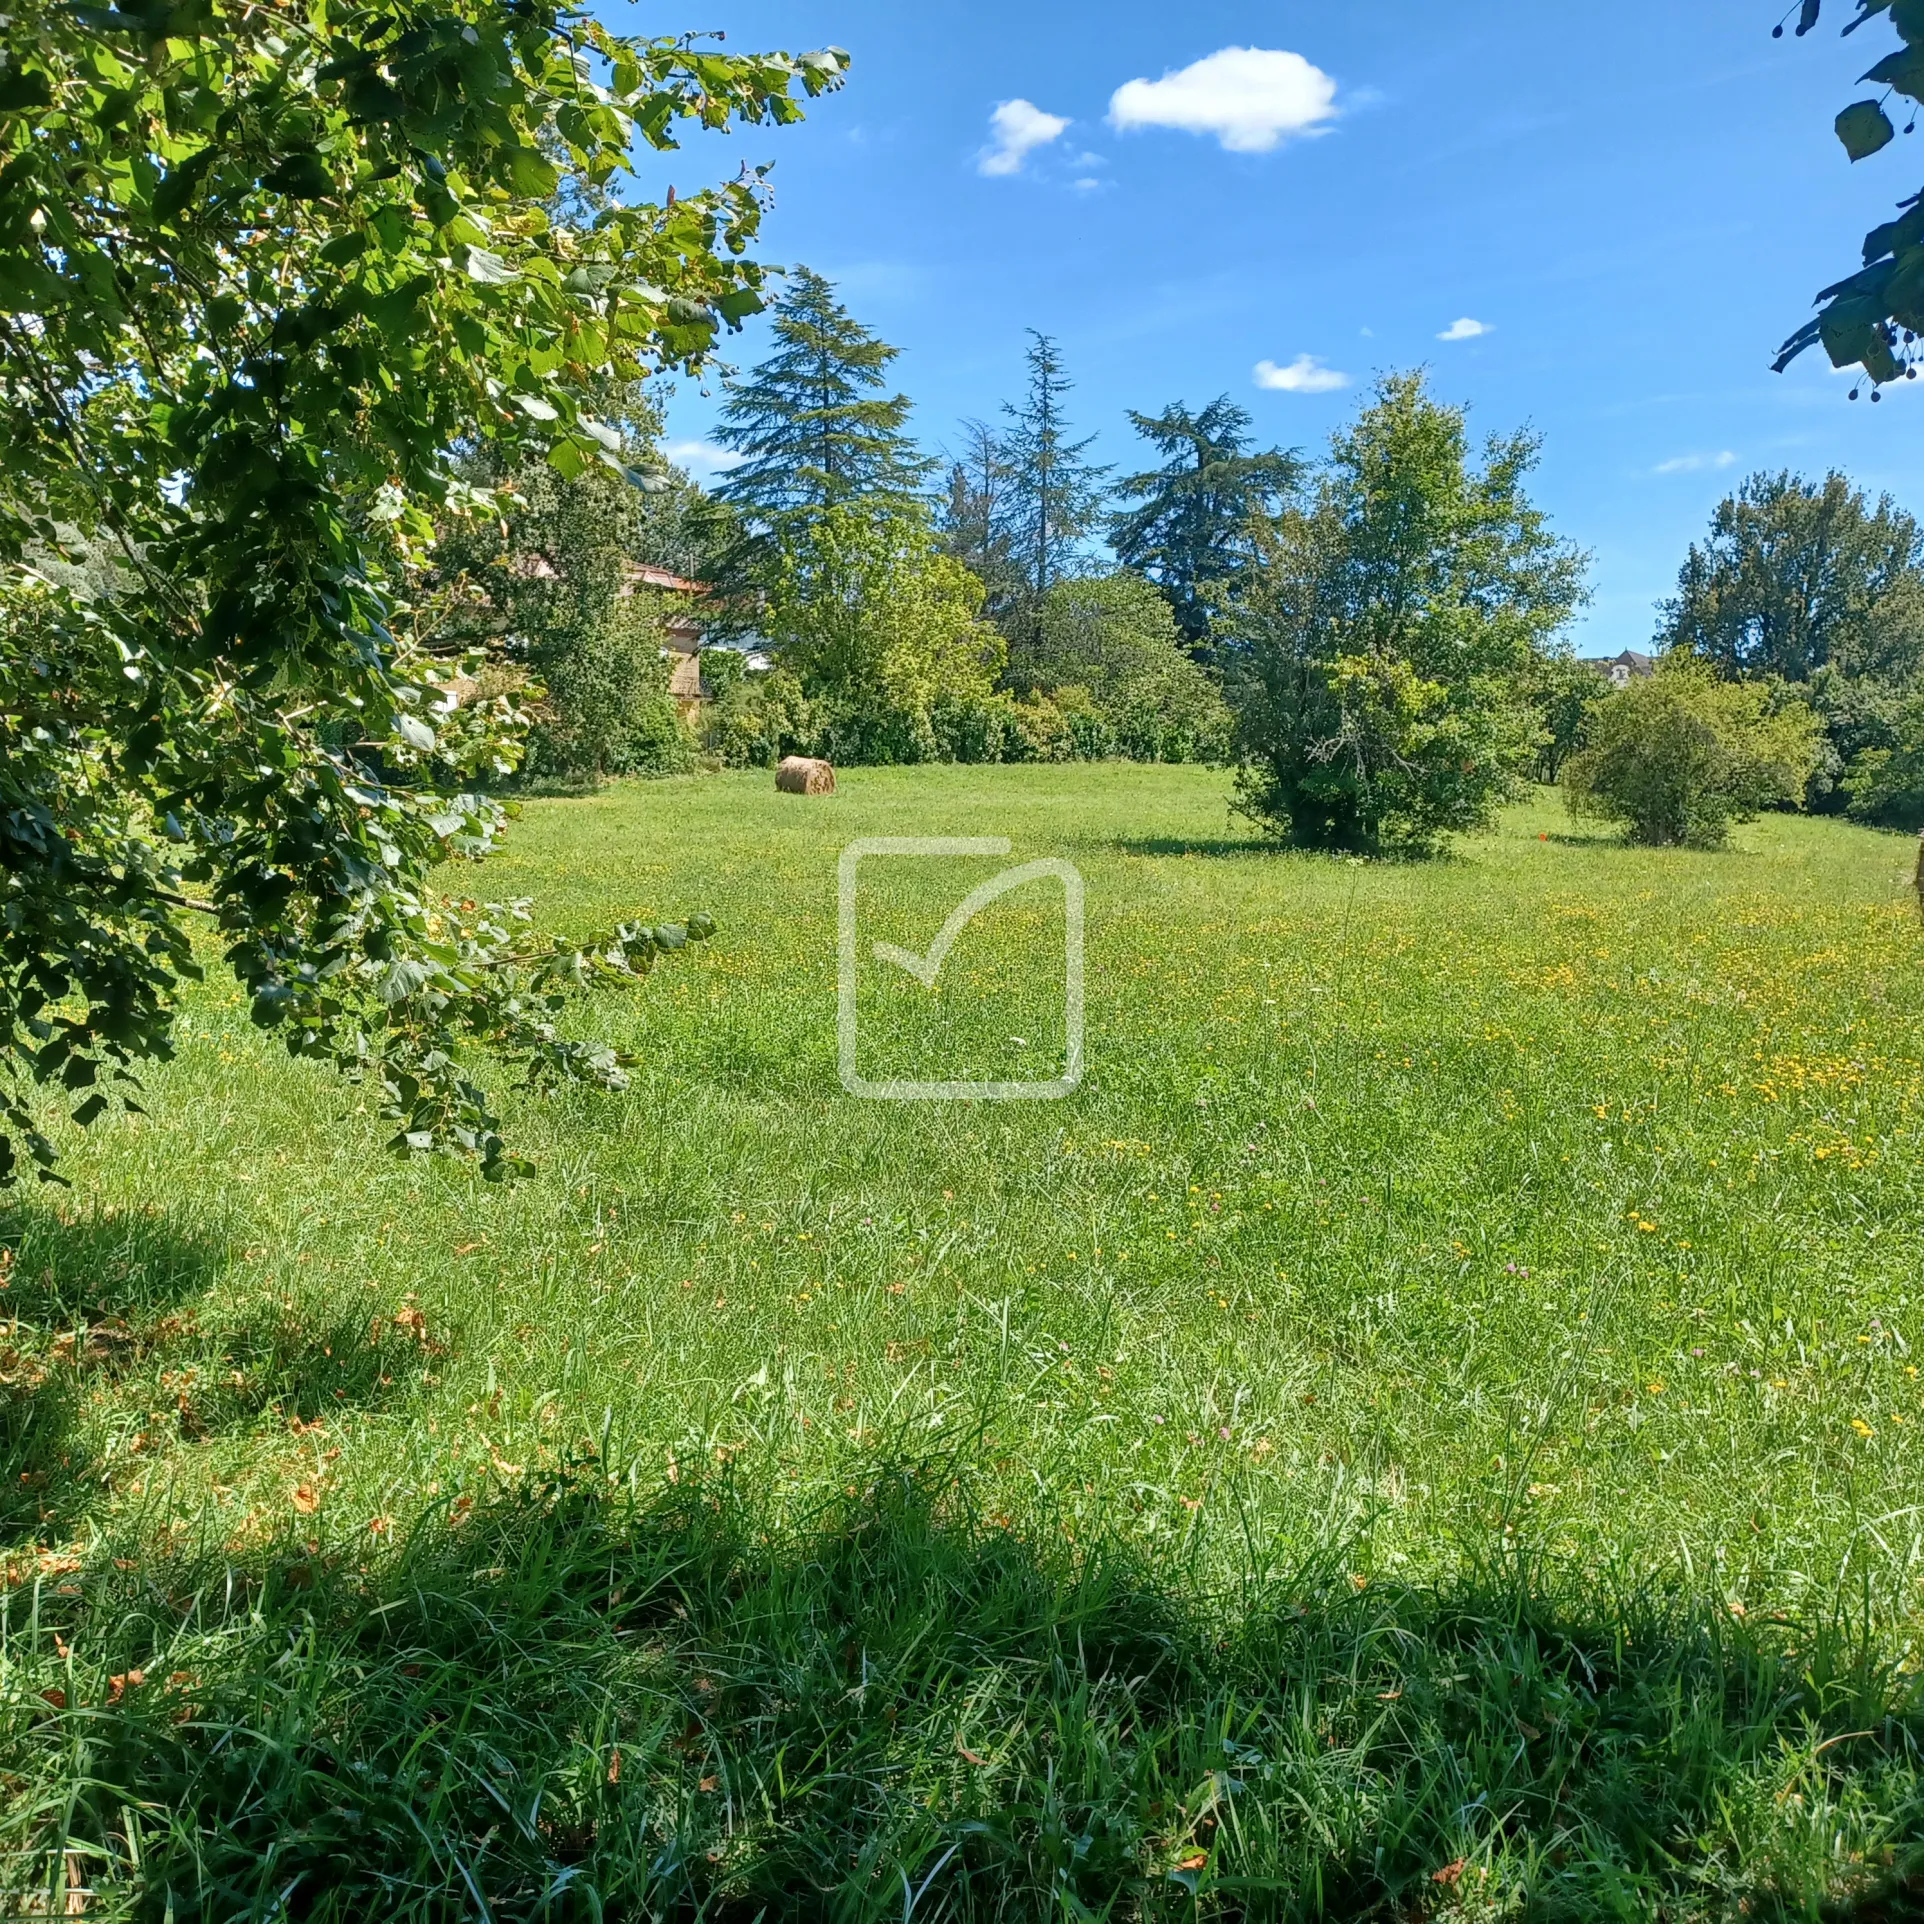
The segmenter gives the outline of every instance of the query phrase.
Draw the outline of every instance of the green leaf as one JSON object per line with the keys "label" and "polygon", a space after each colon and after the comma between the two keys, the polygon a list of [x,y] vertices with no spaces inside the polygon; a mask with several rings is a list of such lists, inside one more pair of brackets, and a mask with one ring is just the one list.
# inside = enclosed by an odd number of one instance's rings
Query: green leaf
{"label": "green leaf", "polygon": [[471,280],[484,285],[503,285],[512,283],[519,278],[517,271],[499,256],[484,248],[470,246],[466,251],[466,270]]}
{"label": "green leaf", "polygon": [[406,245],[413,230],[413,219],[406,208],[389,202],[373,212],[368,223],[372,228],[384,252],[391,256],[400,253]]}
{"label": "green leaf", "polygon": [[556,442],[549,455],[549,465],[567,479],[576,479],[586,470],[588,463],[587,457],[578,445],[572,441]]}
{"label": "green leaf", "polygon": [[172,168],[154,192],[153,205],[156,218],[164,223],[173,224],[191,201],[199,184],[217,156],[217,150],[210,145]]}
{"label": "green leaf", "polygon": [[382,295],[361,301],[362,311],[390,341],[404,340],[417,331],[422,323],[418,305],[434,286],[433,278],[422,274]]}
{"label": "green leaf", "polygon": [[312,150],[301,150],[287,156],[261,177],[263,185],[290,198],[301,199],[327,198],[335,192],[335,183],[319,154]]}
{"label": "green leaf", "polygon": [[1861,78],[1866,82],[1887,85],[1911,98],[1924,97],[1924,50],[1906,46],[1888,56]]}
{"label": "green leaf", "polygon": [[339,267],[350,265],[366,252],[370,244],[367,236],[359,231],[337,236],[322,246],[319,251],[321,259],[331,265]]}
{"label": "green leaf", "polygon": [[413,959],[396,959],[389,967],[379,983],[380,1000],[392,1006],[413,998],[434,979],[435,970],[428,964]]}
{"label": "green leaf", "polygon": [[1837,135],[1853,162],[1860,161],[1878,152],[1895,138],[1896,130],[1881,105],[1871,101],[1862,101],[1849,106],[1838,115],[1835,123]]}
{"label": "green leaf", "polygon": [[1869,264],[1902,252],[1924,240],[1924,202],[1920,202],[1897,220],[1883,224],[1867,235],[1864,245],[1864,260]]}
{"label": "green leaf", "polygon": [[73,1113],[73,1120],[80,1127],[89,1127],[107,1111],[109,1104],[107,1097],[97,1091],[78,1107]]}
{"label": "green leaf", "polygon": [[22,112],[51,104],[52,92],[48,77],[36,69],[11,69],[0,75],[0,113]]}
{"label": "green leaf", "polygon": [[401,95],[377,74],[363,74],[350,80],[346,89],[346,98],[349,111],[356,120],[368,124],[382,124],[400,121],[406,116],[406,105]]}
{"label": "green leaf", "polygon": [[553,165],[537,150],[531,147],[517,146],[506,154],[497,169],[513,193],[530,200],[545,200],[554,194],[559,184],[559,175]]}

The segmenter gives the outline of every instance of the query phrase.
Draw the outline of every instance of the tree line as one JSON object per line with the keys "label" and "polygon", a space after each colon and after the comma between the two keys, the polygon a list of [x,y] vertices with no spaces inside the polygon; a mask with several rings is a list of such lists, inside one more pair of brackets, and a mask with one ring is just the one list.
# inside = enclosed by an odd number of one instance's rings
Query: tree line
{"label": "tree line", "polygon": [[[670,473],[646,495],[603,472],[569,483],[538,473],[505,490],[550,566],[535,574],[504,553],[484,602],[520,622],[521,656],[547,689],[532,753],[537,771],[766,764],[795,751],[851,762],[1210,758],[1234,763],[1242,809],[1275,834],[1309,847],[1422,850],[1479,823],[1531,778],[1562,782],[1574,807],[1622,820],[1639,840],[1712,842],[1756,807],[1804,805],[1894,827],[1924,823],[1924,536],[1892,501],[1870,502],[1841,476],[1757,475],[1726,501],[1688,557],[1652,644],[1663,675],[1615,700],[1567,639],[1587,596],[1588,557],[1554,533],[1526,487],[1540,450],[1527,432],[1472,445],[1466,420],[1412,375],[1388,377],[1320,460],[1254,443],[1250,415],[1228,399],[1128,416],[1156,462],[1124,475],[1096,462],[1073,417],[1073,385],[1056,342],[1032,334],[1023,392],[939,463],[914,438],[911,401],[889,379],[898,351],[852,317],[823,276],[801,270],[774,306],[774,351],[729,389],[717,438],[737,463],[711,494]],[[677,724],[663,691],[656,605],[621,595],[624,557],[700,575],[713,588],[701,611],[724,645],[704,657],[713,692],[699,742]],[[630,411],[634,461],[645,464],[660,425],[639,402]],[[748,646],[772,659],[772,673],[743,672]],[[472,564],[459,534],[446,547],[448,568]]]}

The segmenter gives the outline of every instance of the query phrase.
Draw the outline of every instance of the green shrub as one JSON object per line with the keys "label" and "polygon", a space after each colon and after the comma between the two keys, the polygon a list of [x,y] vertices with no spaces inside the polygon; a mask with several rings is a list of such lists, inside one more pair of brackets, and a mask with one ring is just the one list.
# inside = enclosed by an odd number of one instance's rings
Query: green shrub
{"label": "green shrub", "polygon": [[1168,599],[1142,576],[1126,573],[1058,582],[1040,601],[1034,621],[1010,652],[1008,680],[1020,694],[1061,700],[1076,691],[1063,713],[1076,743],[1072,758],[1179,762],[1220,759],[1230,735],[1229,713],[1214,678],[1188,655]]}
{"label": "green shrub", "polygon": [[772,768],[787,754],[814,753],[818,734],[818,717],[795,675],[781,668],[765,675],[744,678],[737,687],[710,706],[704,719],[702,746],[722,766],[736,768]]}
{"label": "green shrub", "polygon": [[537,713],[525,767],[529,778],[572,782],[617,775],[683,773],[695,763],[695,742],[670,696],[659,621],[638,600],[618,603],[604,621],[569,632],[566,647],[556,646],[540,666],[547,697]]}
{"label": "green shrub", "polygon": [[1803,703],[1780,704],[1774,690],[1760,683],[1722,682],[1695,661],[1680,654],[1665,657],[1657,674],[1610,695],[1592,715],[1588,744],[1565,769],[1565,793],[1572,813],[1619,821],[1632,842],[1647,846],[1717,847],[1726,841],[1730,825],[1770,806],[1799,807],[1818,757],[1821,724]]}
{"label": "green shrub", "polygon": [[1527,434],[1491,441],[1481,467],[1472,467],[1464,413],[1431,400],[1420,375],[1387,378],[1354,427],[1334,440],[1331,456],[1304,502],[1251,529],[1260,559],[1222,623],[1232,650],[1240,809],[1271,833],[1308,847],[1427,852],[1445,835],[1482,826],[1518,788],[1536,757],[1543,734],[1526,698],[1529,675],[1583,598],[1584,557],[1554,537],[1523,489],[1537,451]]}
{"label": "green shrub", "polygon": [[1901,707],[1893,719],[1894,747],[1865,749],[1856,756],[1842,785],[1849,798],[1849,814],[1855,819],[1881,826],[1911,830],[1924,829],[1924,695],[1914,695]]}
{"label": "green shrub", "polygon": [[727,647],[711,647],[702,650],[700,656],[700,673],[712,700],[723,701],[735,694],[747,680],[747,658],[741,650]]}

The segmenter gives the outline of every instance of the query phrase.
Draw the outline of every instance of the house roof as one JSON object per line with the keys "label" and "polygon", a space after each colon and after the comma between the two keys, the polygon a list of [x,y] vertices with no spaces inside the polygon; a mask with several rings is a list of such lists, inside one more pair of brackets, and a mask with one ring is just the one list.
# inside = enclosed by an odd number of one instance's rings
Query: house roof
{"label": "house roof", "polygon": [[630,582],[663,591],[704,596],[710,593],[709,585],[673,573],[666,569],[647,564],[632,564],[627,577]]}

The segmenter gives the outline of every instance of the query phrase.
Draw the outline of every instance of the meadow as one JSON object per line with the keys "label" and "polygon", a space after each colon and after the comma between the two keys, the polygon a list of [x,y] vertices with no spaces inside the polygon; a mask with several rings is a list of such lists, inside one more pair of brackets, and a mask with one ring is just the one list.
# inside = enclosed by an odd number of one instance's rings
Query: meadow
{"label": "meadow", "polygon": [[[0,1780],[10,1913],[166,1919],[1901,1918],[1924,1907],[1924,1530],[1917,1437],[1924,1424],[1924,944],[1908,842],[1831,822],[1766,816],[1721,854],[1633,851],[1572,824],[1547,792],[1439,862],[1378,865],[1264,849],[1231,819],[1220,773],[1108,766],[850,771],[834,799],[778,797],[765,774],[669,780],[528,806],[506,855],[472,885],[567,930],[710,911],[722,933],[578,1020],[638,1056],[629,1093],[506,1102],[536,1179],[492,1189],[459,1164],[392,1161],[359,1091],[282,1055],[213,976],[146,1108],[69,1145],[72,1188],[0,1201]],[[1087,1075],[1064,1101],[871,1103],[836,1076],[836,856],[856,836],[1006,836],[1012,862],[1067,857],[1087,881]],[[865,866],[859,987],[865,1075],[1053,1076],[1063,1064],[1061,889],[1005,895],[960,937],[934,992],[872,955],[876,940],[925,949],[952,904],[1001,860]]]}

